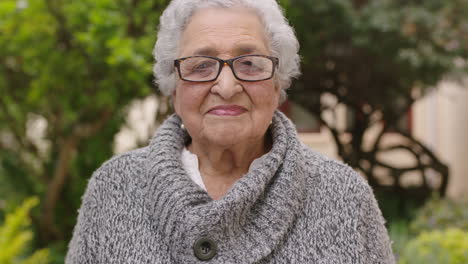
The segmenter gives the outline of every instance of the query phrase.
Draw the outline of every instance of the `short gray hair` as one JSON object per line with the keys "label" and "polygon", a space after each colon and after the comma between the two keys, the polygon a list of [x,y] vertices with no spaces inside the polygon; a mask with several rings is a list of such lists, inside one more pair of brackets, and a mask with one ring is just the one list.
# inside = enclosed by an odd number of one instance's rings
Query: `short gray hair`
{"label": "short gray hair", "polygon": [[172,0],[161,16],[160,21],[159,30],[155,47],[153,52],[156,62],[153,69],[157,84],[161,92],[165,95],[171,95],[174,91],[176,82],[174,66],[173,62],[178,54],[181,36],[191,17],[195,12],[204,8],[214,7],[227,8],[240,6],[254,10],[263,23],[271,51],[271,55],[279,58],[279,67],[276,73],[276,79],[281,90],[281,101],[284,101],[286,94],[285,90],[290,87],[292,79],[298,77],[300,73],[299,43],[292,28],[283,14],[282,9],[275,0]]}

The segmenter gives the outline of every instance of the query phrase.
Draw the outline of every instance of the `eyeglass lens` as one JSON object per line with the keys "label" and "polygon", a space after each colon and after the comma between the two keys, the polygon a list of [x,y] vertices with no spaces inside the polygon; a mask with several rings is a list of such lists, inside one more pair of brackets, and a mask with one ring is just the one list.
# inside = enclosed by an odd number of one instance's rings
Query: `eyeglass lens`
{"label": "eyeglass lens", "polygon": [[[238,79],[252,81],[268,79],[272,77],[273,67],[274,67],[273,62],[269,58],[258,56],[245,56],[234,60],[233,63],[233,67],[234,73]],[[207,81],[214,80],[217,76],[220,70],[221,62],[213,58],[201,57],[191,57],[180,61],[180,72],[183,79],[190,81]]]}

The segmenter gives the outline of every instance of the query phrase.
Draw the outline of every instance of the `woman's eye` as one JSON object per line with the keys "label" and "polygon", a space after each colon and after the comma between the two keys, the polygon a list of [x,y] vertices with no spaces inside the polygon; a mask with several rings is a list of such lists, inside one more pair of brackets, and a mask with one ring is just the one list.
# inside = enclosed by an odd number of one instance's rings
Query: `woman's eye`
{"label": "woman's eye", "polygon": [[244,71],[242,72],[247,72],[251,73],[261,71],[263,70],[260,64],[252,60],[244,60],[246,61],[242,61],[240,65],[239,70]]}
{"label": "woman's eye", "polygon": [[205,69],[209,66],[205,63],[201,64],[200,64],[195,67],[195,69]]}
{"label": "woman's eye", "polygon": [[253,62],[251,61],[243,61],[242,64],[246,66],[254,66]]}
{"label": "woman's eye", "polygon": [[201,70],[205,70],[211,68],[212,68],[213,64],[214,63],[208,62],[202,62],[204,63],[200,63],[196,65],[192,68],[196,71]]}

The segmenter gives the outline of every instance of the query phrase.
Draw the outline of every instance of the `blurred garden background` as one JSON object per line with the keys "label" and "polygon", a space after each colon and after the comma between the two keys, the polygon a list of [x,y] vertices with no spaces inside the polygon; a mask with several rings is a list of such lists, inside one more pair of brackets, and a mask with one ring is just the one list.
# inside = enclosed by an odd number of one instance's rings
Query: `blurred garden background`
{"label": "blurred garden background", "polygon": [[[302,75],[288,92],[290,98],[280,107],[296,124],[304,142],[321,152],[344,161],[363,174],[373,188],[385,217],[399,263],[468,264],[468,0],[333,0],[323,1],[301,0],[279,0],[301,43]],[[145,145],[159,125],[172,111],[168,98],[162,97],[153,83],[152,68],[153,61],[152,52],[156,37],[158,19],[169,0],[0,0],[0,263],[63,263],[64,258],[76,219],[81,197],[93,171],[113,155]]]}

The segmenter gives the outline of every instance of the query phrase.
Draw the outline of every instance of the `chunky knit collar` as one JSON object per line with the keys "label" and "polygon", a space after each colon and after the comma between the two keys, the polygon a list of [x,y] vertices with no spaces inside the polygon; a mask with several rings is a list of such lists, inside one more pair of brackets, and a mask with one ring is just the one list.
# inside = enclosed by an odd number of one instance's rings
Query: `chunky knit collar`
{"label": "chunky knit collar", "polygon": [[180,128],[181,120],[177,115],[170,116],[160,127],[156,135],[150,142],[148,160],[146,164],[146,177],[150,181],[145,206],[152,216],[151,225],[167,244],[171,250],[173,259],[178,262],[185,263],[194,261],[186,256],[192,256],[192,244],[200,237],[209,237],[217,243],[220,254],[211,261],[230,263],[246,263],[253,260],[257,261],[269,255],[283,240],[292,226],[302,207],[305,196],[305,186],[304,163],[301,144],[298,140],[297,133],[291,122],[280,112],[276,110],[270,127],[273,143],[272,148],[258,167],[249,172],[236,182],[227,194],[220,200],[213,200],[186,175],[180,160],[180,154],[189,137],[186,131]]}

